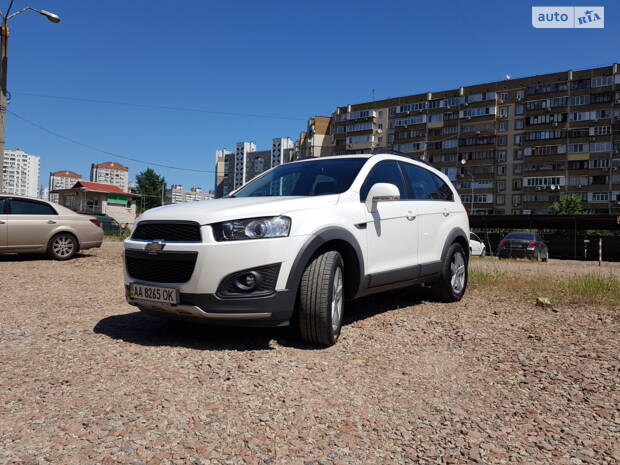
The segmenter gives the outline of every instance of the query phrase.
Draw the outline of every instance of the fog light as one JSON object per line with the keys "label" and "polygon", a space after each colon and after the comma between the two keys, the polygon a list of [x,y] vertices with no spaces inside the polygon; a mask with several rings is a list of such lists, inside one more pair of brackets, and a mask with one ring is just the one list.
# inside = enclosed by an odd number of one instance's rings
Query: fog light
{"label": "fog light", "polygon": [[246,292],[251,291],[257,287],[260,281],[261,276],[258,272],[254,271],[249,271],[251,272],[244,273],[235,278],[235,286],[242,291]]}

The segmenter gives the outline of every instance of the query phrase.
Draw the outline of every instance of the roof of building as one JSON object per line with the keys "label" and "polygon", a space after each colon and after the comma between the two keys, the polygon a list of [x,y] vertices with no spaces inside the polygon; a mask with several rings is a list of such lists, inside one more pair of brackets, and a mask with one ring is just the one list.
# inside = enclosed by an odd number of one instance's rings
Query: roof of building
{"label": "roof of building", "polygon": [[119,163],[115,162],[104,162],[99,164],[94,164],[92,165],[96,168],[109,169],[114,169],[124,171],[128,171],[127,167]]}
{"label": "roof of building", "polygon": [[76,178],[81,179],[81,175],[69,170],[61,170],[63,171],[59,171],[51,173],[52,176],[61,177],[65,177]]}
{"label": "roof of building", "polygon": [[124,192],[121,188],[115,185],[100,183],[82,181],[78,181],[71,188],[67,189],[58,189],[51,191],[52,193],[71,192],[79,191],[94,192],[114,194],[121,194],[125,196],[132,197],[141,197],[141,195],[128,192]]}

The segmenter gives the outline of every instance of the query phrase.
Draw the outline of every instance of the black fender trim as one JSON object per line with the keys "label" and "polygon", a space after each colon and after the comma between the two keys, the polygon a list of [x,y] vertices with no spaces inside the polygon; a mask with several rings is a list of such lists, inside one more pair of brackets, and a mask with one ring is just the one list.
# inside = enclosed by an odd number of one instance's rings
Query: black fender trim
{"label": "black fender trim", "polygon": [[[463,238],[468,245],[469,241],[466,233],[460,227],[456,227],[451,230],[447,237],[442,251],[441,258],[441,264],[443,264],[445,260],[447,253],[448,249],[455,240],[459,237]],[[469,252],[470,254],[469,246],[464,248],[465,254],[468,256],[465,258],[469,259]]]}
{"label": "black fender trim", "polygon": [[358,293],[362,285],[363,279],[365,275],[364,266],[364,259],[361,247],[354,235],[347,230],[341,227],[328,227],[320,230],[310,237],[302,247],[298,253],[291,267],[286,285],[286,289],[296,293],[299,287],[303,273],[311,259],[320,248],[329,241],[338,240],[342,240],[351,246],[355,252],[359,266],[359,275],[356,288],[350,290],[349,297],[354,298]]}

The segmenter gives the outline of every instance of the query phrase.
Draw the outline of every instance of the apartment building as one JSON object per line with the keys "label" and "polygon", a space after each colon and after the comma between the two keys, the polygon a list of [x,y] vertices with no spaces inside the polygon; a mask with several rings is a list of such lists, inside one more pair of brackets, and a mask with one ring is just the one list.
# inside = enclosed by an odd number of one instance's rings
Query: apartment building
{"label": "apartment building", "polygon": [[60,170],[62,171],[50,172],[48,188],[49,196],[50,201],[58,202],[59,198],[58,193],[51,193],[51,191],[62,189],[69,189],[73,187],[78,181],[83,180],[81,175],[69,170]]}
{"label": "apartment building", "polygon": [[2,189],[3,193],[26,196],[37,198],[39,191],[40,165],[40,157],[29,154],[19,149],[4,151],[3,168],[2,172],[3,178]]}
{"label": "apartment building", "polygon": [[91,164],[90,181],[98,183],[109,184],[117,186],[124,192],[129,191],[129,181],[128,168],[120,163],[114,162],[106,162],[99,164]]}
{"label": "apartment building", "polygon": [[298,140],[295,145],[295,151],[294,158],[297,159],[334,155],[334,138],[330,134],[330,130],[332,121],[332,117],[322,116],[314,116],[308,120],[306,131],[301,132]]}
{"label": "apartment building", "polygon": [[395,150],[430,163],[445,173],[453,180],[464,202],[473,214],[543,214],[549,212],[549,207],[563,195],[574,194],[581,198],[589,213],[620,214],[620,64],[611,66],[533,76],[357,104],[337,108],[329,130],[336,154],[368,153],[382,149]]}
{"label": "apartment building", "polygon": [[192,187],[188,190],[184,190],[183,185],[176,184],[172,184],[170,191],[170,198],[172,204],[191,201],[198,201],[205,200],[213,198],[213,194],[205,191],[200,187]]}

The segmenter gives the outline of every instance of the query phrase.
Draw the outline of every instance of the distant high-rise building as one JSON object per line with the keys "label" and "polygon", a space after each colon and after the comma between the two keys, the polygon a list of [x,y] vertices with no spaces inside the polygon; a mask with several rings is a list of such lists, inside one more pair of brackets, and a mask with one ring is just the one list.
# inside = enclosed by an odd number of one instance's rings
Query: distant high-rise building
{"label": "distant high-rise building", "polygon": [[292,149],[293,145],[293,141],[289,138],[272,138],[271,161],[271,168],[287,162],[285,158],[288,149]]}
{"label": "distant high-rise building", "polygon": [[225,187],[229,187],[227,182],[228,172],[228,166],[232,161],[234,164],[234,153],[226,149],[216,150],[215,159],[216,159],[215,172],[215,182],[214,191],[216,197],[221,197],[227,194],[230,191],[224,192]]}
{"label": "distant high-rise building", "polygon": [[128,168],[120,163],[114,162],[104,162],[102,164],[91,164],[90,181],[100,183],[115,185],[121,188],[124,192],[128,192],[129,186]]}
{"label": "distant high-rise building", "polygon": [[234,162],[234,189],[241,187],[246,181],[246,154],[256,151],[256,144],[253,142],[237,142],[236,147]]}
{"label": "distant high-rise building", "polygon": [[265,171],[273,167],[290,161],[293,149],[293,141],[289,138],[273,138],[271,150],[257,151],[255,142],[238,142],[234,153],[224,149],[216,150],[215,197],[223,197]]}
{"label": "distant high-rise building", "polygon": [[205,200],[213,198],[213,194],[205,192],[201,187],[192,187],[189,191],[184,189],[182,185],[176,184],[172,184],[170,191],[170,195],[171,203],[178,203],[190,201],[196,201]]}
{"label": "distant high-rise building", "polygon": [[[59,189],[69,189],[73,187],[77,181],[83,180],[82,179],[81,175],[69,170],[61,170],[63,171],[51,172],[49,178],[49,187],[48,192]],[[58,202],[58,194],[55,193],[51,193],[49,199],[51,201]]]}
{"label": "distant high-rise building", "polygon": [[40,170],[40,156],[31,155],[21,150],[17,149],[15,150],[5,150],[4,154],[3,169],[3,193],[33,197],[38,197]]}

